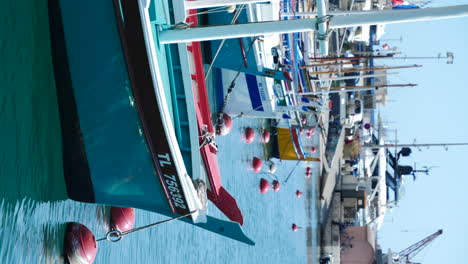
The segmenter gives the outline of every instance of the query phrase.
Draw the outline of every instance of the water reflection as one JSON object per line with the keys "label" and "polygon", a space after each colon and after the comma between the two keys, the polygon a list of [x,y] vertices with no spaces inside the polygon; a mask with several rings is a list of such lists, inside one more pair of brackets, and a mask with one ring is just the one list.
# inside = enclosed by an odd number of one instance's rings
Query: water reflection
{"label": "water reflection", "polygon": [[40,201],[54,201],[66,199],[65,187],[62,168],[61,136],[56,93],[51,57],[48,23],[47,1],[26,1],[22,2],[24,8],[18,8],[15,1],[1,1],[0,8],[0,30],[3,36],[8,36],[8,41],[2,41],[0,48],[0,64],[6,67],[1,67],[0,84],[0,151],[0,173],[2,180],[0,187],[0,197],[12,203],[28,198]]}
{"label": "water reflection", "polygon": [[65,256],[63,253],[63,247],[66,227],[66,223],[58,224],[47,223],[42,226],[42,255],[39,262],[44,263],[65,263]]}
{"label": "water reflection", "polygon": [[63,175],[59,174],[19,174],[10,174],[9,177],[3,177],[2,182],[0,185],[0,198],[2,198],[6,201],[12,203],[26,199],[26,198],[38,201],[50,201],[48,202],[66,200],[67,198],[66,189]]}
{"label": "water reflection", "polygon": [[110,206],[98,205],[96,207],[96,219],[98,223],[106,229],[108,230],[112,229],[110,227],[110,215],[111,209],[110,211]]}

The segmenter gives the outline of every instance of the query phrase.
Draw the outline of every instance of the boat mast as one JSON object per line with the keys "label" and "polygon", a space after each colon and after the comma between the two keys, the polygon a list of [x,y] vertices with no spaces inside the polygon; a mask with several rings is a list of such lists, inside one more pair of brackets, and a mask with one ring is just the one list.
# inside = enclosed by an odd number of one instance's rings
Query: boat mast
{"label": "boat mast", "polygon": [[352,76],[348,76],[336,77],[326,78],[314,79],[310,80],[310,82],[314,82],[331,81],[337,81],[355,79],[365,78],[378,77],[384,77],[388,75],[394,74],[398,74],[397,73],[391,72],[383,74],[368,74]]}
{"label": "boat mast", "polygon": [[[324,23],[315,18],[308,19],[288,20],[242,24],[224,25],[194,28],[176,29],[169,29],[160,31],[159,36],[160,44],[180,43],[198,41],[204,41],[235,38],[252,37],[269,34],[278,33],[308,32],[316,30],[316,26]],[[412,10],[390,10],[372,11],[366,14],[339,16],[329,17],[328,29],[359,26],[363,25],[386,24],[410,22],[452,18],[468,16],[468,5],[453,6]]]}
{"label": "boat mast", "polygon": [[376,149],[385,148],[393,148],[412,147],[428,147],[435,146],[448,148],[446,147],[451,146],[464,146],[468,145],[468,143],[433,143],[429,144],[384,144],[380,145],[376,144],[372,145],[364,145],[361,147],[366,148]]}
{"label": "boat mast", "polygon": [[[393,53],[388,53],[384,55],[372,55],[373,51],[370,55],[364,55],[352,57],[339,56],[337,57],[315,58],[311,58],[310,61],[315,63],[320,62],[329,62],[350,61],[347,63],[358,63],[362,59],[390,59],[394,60],[398,59],[403,60],[416,59],[420,60],[427,59],[438,60],[443,59],[447,59],[447,64],[453,64],[454,56],[454,52],[446,52],[446,55],[439,54],[436,56],[393,56],[397,53],[391,52]],[[358,52],[353,52],[354,55],[358,54]]]}
{"label": "boat mast", "polygon": [[237,5],[244,4],[253,4],[265,2],[271,2],[268,0],[227,0],[229,1],[223,0],[198,0],[194,1],[184,1],[185,8],[186,10],[193,9],[209,8],[227,6]]}
{"label": "boat mast", "polygon": [[386,70],[394,69],[409,68],[415,68],[422,67],[422,65],[410,65],[406,66],[396,66],[392,67],[388,66],[372,67],[368,68],[356,68],[342,69],[330,71],[314,71],[310,73],[312,74],[329,74],[340,73],[359,72],[371,71]]}
{"label": "boat mast", "polygon": [[[368,86],[345,86],[343,87],[333,87],[329,89],[319,89],[316,91],[310,92],[296,93],[299,95],[314,95],[327,93],[328,94],[339,93],[346,92],[369,91],[376,90],[384,87]],[[410,85],[397,85],[393,86],[389,87],[395,87],[408,86]],[[385,88],[388,88],[388,86],[385,86]],[[349,87],[353,87],[354,88],[349,88]]]}
{"label": "boat mast", "polygon": [[[382,55],[361,56],[347,57],[343,56],[333,57],[325,57],[311,58],[310,61],[316,63],[334,62],[347,61],[353,62],[358,62],[363,59],[369,59],[388,58],[393,58],[393,53],[388,53],[390,54]],[[355,56],[358,53],[354,53]]]}
{"label": "boat mast", "polygon": [[[335,16],[342,15],[350,15],[367,14],[373,12],[379,12],[376,10],[371,10],[367,11],[338,11],[330,12],[327,14]],[[317,16],[318,14],[318,12],[284,12],[286,13],[281,13],[281,16],[286,17],[294,16],[297,17],[304,17]]]}

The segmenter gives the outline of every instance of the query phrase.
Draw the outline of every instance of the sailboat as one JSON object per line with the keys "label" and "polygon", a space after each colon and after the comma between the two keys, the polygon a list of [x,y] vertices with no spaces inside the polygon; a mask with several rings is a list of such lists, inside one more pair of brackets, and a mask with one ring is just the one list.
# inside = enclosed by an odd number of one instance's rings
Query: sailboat
{"label": "sailboat", "polygon": [[[77,201],[138,208],[169,216],[188,215],[180,220],[253,246],[253,241],[242,232],[243,218],[234,198],[222,187],[213,143],[200,146],[202,140],[214,133],[203,78],[197,71],[202,67],[199,45],[173,47],[158,45],[157,32],[154,21],[168,23],[171,15],[161,1],[127,1],[50,1],[51,30],[53,50],[53,58],[62,129],[64,170],[69,198]],[[206,215],[203,193],[195,187],[197,179],[205,179],[208,197],[231,221],[216,218]],[[198,84],[187,83],[187,77],[199,79]]]}
{"label": "sailboat", "polygon": [[[254,24],[232,25],[232,30],[224,26],[197,28],[192,28],[183,21],[175,21],[175,15],[187,16],[187,9],[181,7],[187,2],[136,0],[80,1],[50,0],[50,20],[54,70],[58,96],[63,142],[63,163],[68,195],[72,200],[109,205],[139,208],[171,217],[178,215],[188,215],[179,220],[216,233],[252,245],[253,241],[245,235],[241,227],[243,220],[234,199],[221,185],[216,163],[216,145],[212,142],[213,129],[202,77],[197,71],[201,66],[200,52],[196,42],[221,38],[247,37],[275,32],[280,33],[313,30],[315,26],[310,20],[297,20]],[[202,184],[196,184],[198,179],[203,179],[207,175],[207,196],[232,221],[215,218],[206,214]],[[356,23],[342,18],[329,22],[333,27],[366,23],[380,23],[389,18],[374,12],[369,16],[361,15]],[[466,8],[454,7],[447,9],[458,15],[466,15]],[[191,42],[174,47],[165,44]],[[413,10],[410,15],[418,17]],[[427,15],[419,15],[427,18],[433,18]]]}
{"label": "sailboat", "polygon": [[[292,81],[290,74],[286,71],[276,69],[278,62],[274,62],[273,56],[278,60],[278,54],[272,54],[278,49],[280,42],[279,34],[272,34],[260,37],[232,39],[210,42],[213,72],[216,80],[218,104],[223,106],[225,112],[231,115],[241,115],[249,117],[266,118],[276,118],[281,115],[276,111],[276,105],[281,101],[279,96],[284,95],[283,90],[284,82]],[[223,12],[212,12],[207,15],[209,24],[221,24],[259,22],[279,19],[278,13],[279,9],[279,1],[254,5],[238,6],[234,14],[227,14]],[[229,95],[229,101],[224,100]]]}

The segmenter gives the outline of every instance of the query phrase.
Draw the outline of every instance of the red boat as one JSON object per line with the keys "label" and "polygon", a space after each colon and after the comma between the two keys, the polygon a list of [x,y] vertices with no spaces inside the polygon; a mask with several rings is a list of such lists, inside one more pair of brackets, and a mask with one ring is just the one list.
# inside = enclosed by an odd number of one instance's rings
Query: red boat
{"label": "red boat", "polygon": [[[241,212],[234,197],[222,186],[217,156],[217,150],[214,144],[201,144],[209,137],[214,138],[215,132],[211,116],[206,85],[202,57],[200,42],[194,42],[187,47],[189,51],[189,57],[193,59],[192,80],[197,84],[193,86],[194,92],[194,99],[200,139],[200,151],[206,171],[209,184],[207,193],[210,201],[214,204],[231,220],[243,225],[243,217]],[[186,22],[193,27],[198,27],[198,21],[196,15],[192,15],[187,18]],[[192,10],[189,14],[193,14],[197,11]]]}

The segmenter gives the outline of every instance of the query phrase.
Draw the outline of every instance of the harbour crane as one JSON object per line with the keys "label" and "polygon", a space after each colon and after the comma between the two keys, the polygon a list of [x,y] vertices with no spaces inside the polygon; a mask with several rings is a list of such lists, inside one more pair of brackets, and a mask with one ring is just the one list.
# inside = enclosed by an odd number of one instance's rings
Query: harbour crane
{"label": "harbour crane", "polygon": [[405,264],[421,264],[419,263],[413,262],[411,261],[415,256],[432,242],[440,235],[443,233],[443,232],[442,228],[436,232],[403,250],[398,254],[398,263]]}

